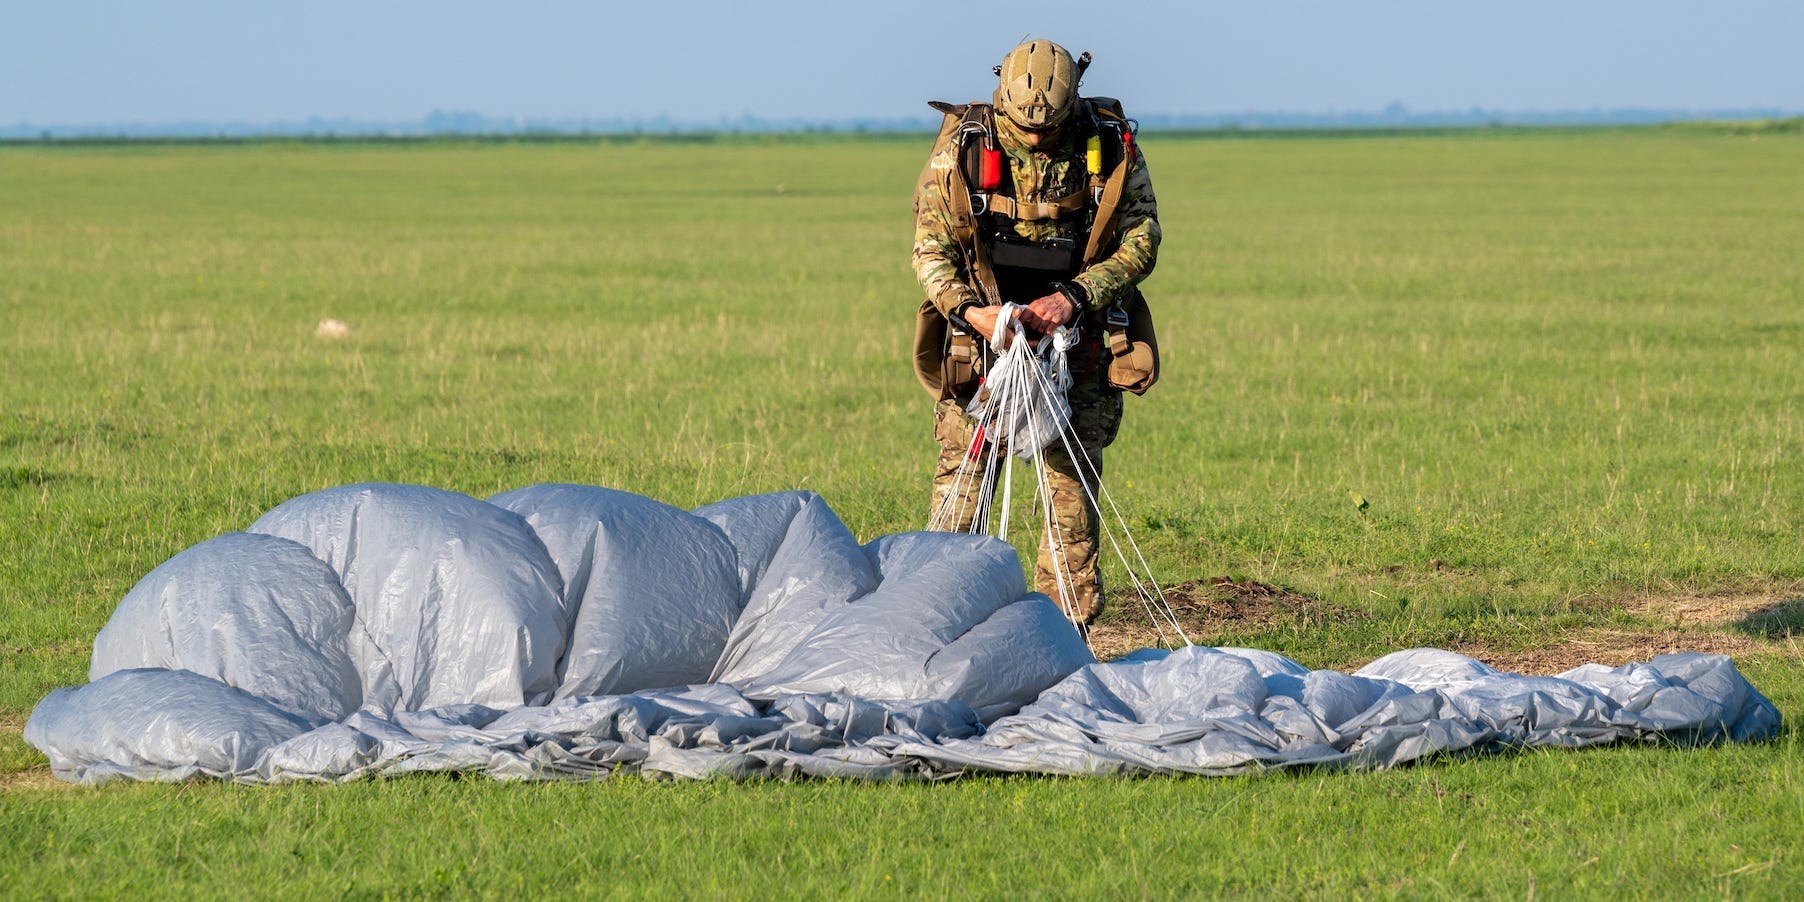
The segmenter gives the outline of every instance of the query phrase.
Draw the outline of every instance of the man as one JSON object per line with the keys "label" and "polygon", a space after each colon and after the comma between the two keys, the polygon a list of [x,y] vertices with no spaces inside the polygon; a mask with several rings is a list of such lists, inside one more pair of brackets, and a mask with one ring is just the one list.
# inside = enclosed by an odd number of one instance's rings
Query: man
{"label": "man", "polygon": [[[1156,376],[1156,357],[1123,337],[1127,310],[1146,311],[1135,286],[1152,271],[1161,237],[1150,178],[1119,104],[1107,98],[1080,98],[1077,87],[1090,56],[1075,59],[1058,44],[1037,39],[1015,47],[996,70],[1000,80],[992,104],[936,105],[947,117],[917,190],[913,266],[927,297],[917,324],[916,368],[923,385],[936,396],[935,435],[941,449],[934,479],[934,510],[957,512],[947,529],[966,530],[979,512],[980,480],[954,478],[973,447],[975,425],[966,412],[987,355],[981,341],[991,336],[1005,302],[1023,305],[1016,315],[1021,325],[1038,334],[1074,323],[1083,340],[1069,352],[1074,380],[1067,394],[1072,410],[1070,433],[1100,480],[1103,448],[1114,440],[1123,414],[1122,387],[1141,393]],[[1035,588],[1058,600],[1056,568],[1062,562],[1076,604],[1066,615],[1079,625],[1088,623],[1102,610],[1103,588],[1097,565],[1099,517],[1081,485],[1078,462],[1056,441],[1045,453],[1052,516],[1063,547],[1039,549]]]}

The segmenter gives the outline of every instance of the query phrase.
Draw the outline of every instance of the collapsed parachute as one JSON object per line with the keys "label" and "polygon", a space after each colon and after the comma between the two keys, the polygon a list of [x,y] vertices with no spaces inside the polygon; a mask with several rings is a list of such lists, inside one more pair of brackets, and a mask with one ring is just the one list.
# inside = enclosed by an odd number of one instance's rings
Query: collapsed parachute
{"label": "collapsed parachute", "polygon": [[886,536],[861,545],[818,496],[798,491],[729,500],[687,512],[628,493],[586,486],[540,485],[481,500],[427,487],[368,484],[327,490],[283,503],[248,528],[195,545],[156,568],[129,592],[95,642],[89,685],[55,690],[34,709],[25,734],[62,779],[87,783],[215,777],[251,782],[338,780],[422,770],[459,770],[530,780],[632,772],[664,775],[930,777],[975,770],[1069,773],[1178,772],[1217,774],[1296,765],[1384,766],[1440,752],[1522,745],[1575,746],[1654,736],[1685,743],[1762,739],[1778,730],[1779,714],[1721,655],[1677,654],[1613,670],[1589,665],[1554,679],[1509,676],[1447,651],[1400,651],[1352,675],[1309,670],[1272,653],[1233,649],[1150,650],[1099,665],[1050,598],[1027,591],[1014,550],[994,537],[925,532]]}

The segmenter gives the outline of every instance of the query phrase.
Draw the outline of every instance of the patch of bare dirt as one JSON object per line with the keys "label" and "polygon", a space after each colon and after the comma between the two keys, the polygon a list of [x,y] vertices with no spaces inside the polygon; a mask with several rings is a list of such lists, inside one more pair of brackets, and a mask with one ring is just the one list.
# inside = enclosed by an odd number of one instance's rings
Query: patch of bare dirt
{"label": "patch of bare dirt", "polygon": [[64,782],[55,778],[52,774],[49,766],[45,765],[22,771],[0,774],[0,793],[21,790],[59,790],[73,788],[76,784]]}
{"label": "patch of bare dirt", "polygon": [[1534,675],[1555,675],[1590,662],[1615,667],[1634,661],[1647,661],[1658,655],[1684,651],[1741,656],[1753,653],[1786,653],[1786,648],[1777,643],[1724,632],[1676,629],[1655,629],[1585,628],[1551,635],[1547,644],[1529,649],[1503,649],[1483,643],[1460,643],[1453,650],[1479,660],[1501,671]]}
{"label": "patch of bare dirt", "polygon": [[1770,594],[1709,594],[1702,595],[1652,596],[1631,598],[1620,606],[1623,611],[1633,615],[1668,622],[1680,627],[1740,628],[1744,631],[1771,634],[1774,639],[1784,634],[1804,632],[1804,599]]}
{"label": "patch of bare dirt", "polygon": [[[0,793],[17,789],[49,789],[60,788],[72,785],[55,780],[47,764],[25,770],[0,774]],[[8,733],[16,735],[22,733],[27,719],[22,715],[0,716],[0,733]]]}
{"label": "patch of bare dirt", "polygon": [[1087,639],[1093,654],[1101,661],[1111,661],[1135,650],[1162,645],[1158,635],[1147,623],[1096,623],[1089,628]]}
{"label": "patch of bare dirt", "polygon": [[91,642],[67,642],[62,643],[35,645],[17,645],[0,643],[0,654],[16,655],[33,654],[45,657],[67,654],[87,654],[91,649]]}
{"label": "patch of bare dirt", "polygon": [[1804,635],[1804,599],[1767,594],[1691,594],[1663,596],[1640,596],[1607,607],[1659,625],[1644,627],[1624,626],[1578,628],[1549,635],[1546,642],[1532,649],[1506,649],[1482,643],[1464,643],[1453,649],[1505,671],[1539,675],[1557,674],[1589,662],[1617,666],[1634,661],[1645,661],[1659,654],[1689,651],[1731,655],[1766,654],[1796,657],[1804,656],[1797,639]]}
{"label": "patch of bare dirt", "polygon": [[1265,628],[1296,620],[1334,620],[1323,602],[1272,585],[1249,579],[1236,581],[1224,576],[1183,583],[1165,590],[1166,602],[1181,618],[1216,627]]}
{"label": "patch of bare dirt", "polygon": [[[1696,651],[1740,657],[1755,654],[1804,658],[1804,599],[1790,594],[1703,594],[1643,595],[1597,602],[1587,607],[1600,612],[1621,612],[1627,619],[1644,623],[1550,630],[1541,642],[1524,649],[1520,643],[1473,641],[1450,643],[1449,649],[1473,657],[1503,671],[1535,675],[1554,675],[1589,662],[1614,667],[1672,652]],[[1217,577],[1184,583],[1164,590],[1166,599],[1191,640],[1207,644],[1221,637],[1286,627],[1315,628],[1343,620],[1348,614],[1321,601],[1258,581]],[[1117,599],[1102,621],[1091,627],[1090,644],[1100,660],[1111,660],[1138,649],[1161,644],[1161,636],[1133,601]],[[1341,669],[1354,670],[1368,661],[1350,661]]]}
{"label": "patch of bare dirt", "polygon": [[[1342,615],[1321,601],[1255,580],[1236,580],[1223,576],[1186,582],[1164,589],[1164,599],[1191,640],[1203,643],[1225,635],[1260,631],[1290,625],[1318,626],[1340,619]],[[1114,599],[1103,620],[1091,626],[1089,636],[1092,649],[1100,660],[1110,660],[1137,649],[1169,643],[1174,638],[1168,626],[1163,638],[1142,609],[1131,599]]]}

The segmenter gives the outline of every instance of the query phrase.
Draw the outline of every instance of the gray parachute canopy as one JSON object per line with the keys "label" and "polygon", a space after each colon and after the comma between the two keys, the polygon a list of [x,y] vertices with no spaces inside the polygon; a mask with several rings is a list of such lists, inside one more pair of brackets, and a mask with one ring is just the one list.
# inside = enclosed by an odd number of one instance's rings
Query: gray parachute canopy
{"label": "gray parachute canopy", "polygon": [[861,545],[818,496],[801,491],[732,499],[687,512],[629,493],[577,485],[536,485],[483,500],[420,486],[368,484],[330,489],[282,503],[242,532],[223,535],[179,553],[136,584],[96,639],[88,685],[54,691],[35,708],[25,732],[63,780],[228,778],[242,781],[337,780],[423,770],[475,771],[501,778],[593,777],[625,772],[668,775],[930,777],[970,770],[1059,773],[1176,772],[1222,774],[1293,765],[1385,766],[1435,753],[1533,745],[1576,746],[1654,738],[1683,743],[1756,740],[1776,733],[1780,715],[1722,656],[1682,653],[1610,670],[1590,664],[1556,678],[1503,675],[1472,659],[1434,649],[1397,652],[1353,674],[1310,670],[1273,653],[1239,649],[1148,650],[1100,665],[1048,597],[1028,591],[1014,550],[991,536],[925,532],[886,536]]}

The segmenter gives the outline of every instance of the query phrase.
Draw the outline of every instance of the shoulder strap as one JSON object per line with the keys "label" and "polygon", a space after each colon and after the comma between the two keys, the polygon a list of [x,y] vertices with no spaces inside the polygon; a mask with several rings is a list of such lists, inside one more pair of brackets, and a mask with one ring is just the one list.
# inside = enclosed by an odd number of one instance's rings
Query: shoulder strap
{"label": "shoulder strap", "polygon": [[1105,97],[1082,98],[1097,132],[1102,136],[1106,162],[1099,184],[1093,184],[1096,207],[1083,257],[1085,265],[1094,264],[1115,250],[1110,245],[1125,184],[1134,164],[1133,140],[1134,126],[1127,118],[1118,99]]}
{"label": "shoulder strap", "polygon": [[995,141],[994,107],[987,103],[952,104],[933,100],[929,105],[945,115],[934,153],[950,146],[956,164],[947,175],[943,188],[951,218],[953,237],[968,255],[971,279],[978,294],[986,304],[999,304],[1001,298],[984,243],[977,240],[977,217],[982,211],[973,210],[972,199],[977,183],[978,156],[985,141]]}

